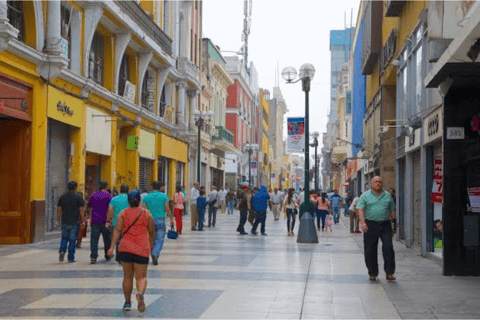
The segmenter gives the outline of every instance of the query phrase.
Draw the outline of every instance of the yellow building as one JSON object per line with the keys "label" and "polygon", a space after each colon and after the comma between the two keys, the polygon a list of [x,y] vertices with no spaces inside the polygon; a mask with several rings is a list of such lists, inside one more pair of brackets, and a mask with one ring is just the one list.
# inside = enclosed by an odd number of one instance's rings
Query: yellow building
{"label": "yellow building", "polygon": [[[99,1],[93,3],[68,1],[0,1],[0,126],[4,133],[0,139],[1,157],[0,162],[6,170],[1,176],[2,195],[0,199],[0,222],[8,227],[0,229],[0,243],[26,243],[41,240],[58,229],[56,215],[58,198],[67,191],[67,181],[77,180],[79,192],[84,192],[86,197],[96,190],[100,180],[109,181],[109,187],[119,189],[121,184],[126,183],[132,188],[148,188],[153,180],[166,182],[168,195],[173,196],[175,184],[188,185],[188,144],[192,118],[190,114],[196,109],[200,85],[196,73],[200,60],[200,39],[190,42],[189,26],[198,33],[201,20],[201,2],[190,3],[179,11],[173,10],[172,1],[121,1],[117,2]],[[192,25],[187,18],[187,12],[197,23]],[[177,47],[173,45],[173,39],[182,43]]]}
{"label": "yellow building", "polygon": [[259,97],[261,126],[261,135],[260,139],[261,143],[260,156],[261,165],[259,175],[260,173],[260,178],[259,182],[261,186],[262,185],[268,186],[268,188],[271,188],[271,182],[270,175],[272,170],[271,169],[272,151],[269,134],[270,129],[269,125],[270,113],[270,106],[269,102],[270,98],[270,92],[264,89],[260,89],[259,93]]}

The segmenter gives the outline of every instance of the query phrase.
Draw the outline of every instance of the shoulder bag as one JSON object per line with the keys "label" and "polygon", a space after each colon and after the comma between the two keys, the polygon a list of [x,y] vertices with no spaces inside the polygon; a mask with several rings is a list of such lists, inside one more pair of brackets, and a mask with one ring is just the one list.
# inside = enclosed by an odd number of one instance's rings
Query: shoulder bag
{"label": "shoulder bag", "polygon": [[145,210],[142,210],[138,216],[137,216],[133,222],[126,230],[122,232],[122,237],[133,227]]}

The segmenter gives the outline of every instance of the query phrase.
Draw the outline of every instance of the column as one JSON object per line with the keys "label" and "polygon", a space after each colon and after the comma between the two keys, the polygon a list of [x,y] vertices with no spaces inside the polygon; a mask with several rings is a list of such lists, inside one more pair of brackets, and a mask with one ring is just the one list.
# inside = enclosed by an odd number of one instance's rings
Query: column
{"label": "column", "polygon": [[186,123],[185,122],[185,118],[186,92],[186,83],[182,81],[176,83],[179,89],[179,99],[176,111],[176,123],[177,125]]}
{"label": "column", "polygon": [[169,177],[168,182],[168,195],[170,199],[174,199],[173,198],[175,192],[176,184],[176,165],[177,161],[172,159],[169,162],[168,173]]}
{"label": "column", "polygon": [[82,126],[81,128],[76,128],[71,131],[71,135],[70,140],[74,147],[73,154],[73,162],[70,166],[70,179],[68,180],[73,180],[77,181],[78,185],[77,191],[81,192],[85,192],[85,164],[86,166],[84,149],[86,138],[86,127]]}
{"label": "column", "polygon": [[7,0],[0,0],[0,23],[7,21],[7,13],[8,9],[7,4]]}
{"label": "column", "polygon": [[45,52],[55,55],[60,55],[61,51],[60,45],[61,35],[61,1],[48,1],[48,5],[47,32],[46,39]]}
{"label": "column", "polygon": [[192,90],[187,92],[190,98],[190,124],[191,128],[193,128],[195,124],[194,113],[198,108],[197,105],[197,90]]}

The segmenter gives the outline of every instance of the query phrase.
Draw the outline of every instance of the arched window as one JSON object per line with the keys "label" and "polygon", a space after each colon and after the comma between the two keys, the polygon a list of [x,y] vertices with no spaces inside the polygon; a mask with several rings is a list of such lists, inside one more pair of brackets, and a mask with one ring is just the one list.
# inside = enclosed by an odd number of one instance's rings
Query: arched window
{"label": "arched window", "polygon": [[148,71],[146,71],[144,76],[141,93],[141,105],[143,108],[147,108],[148,107],[147,102],[148,104],[148,98],[149,94],[148,89],[148,83],[149,79],[148,75]]}
{"label": "arched window", "polygon": [[91,48],[89,56],[89,77],[99,84],[103,85],[104,60],[104,54],[103,37],[96,32],[92,40]]}
{"label": "arched window", "polygon": [[25,35],[23,16],[23,1],[7,1],[7,18],[9,19],[9,23],[18,30],[19,30],[18,39],[18,40],[24,42],[25,40],[24,34]]}
{"label": "arched window", "polygon": [[118,85],[118,93],[120,96],[124,96],[126,83],[128,81],[130,81],[129,64],[128,58],[127,54],[124,54],[122,60],[120,67]]}
{"label": "arched window", "polygon": [[160,96],[159,111],[159,115],[160,117],[164,117],[167,104],[166,101],[166,84],[164,84],[162,89],[161,98]]}

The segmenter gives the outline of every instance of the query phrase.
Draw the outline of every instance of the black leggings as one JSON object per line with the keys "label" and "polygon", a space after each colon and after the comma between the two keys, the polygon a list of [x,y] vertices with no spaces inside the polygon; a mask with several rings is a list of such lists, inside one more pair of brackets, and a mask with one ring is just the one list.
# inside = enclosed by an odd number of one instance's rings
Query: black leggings
{"label": "black leggings", "polygon": [[295,222],[295,216],[294,209],[286,209],[287,217],[287,228],[289,232],[294,230]]}

